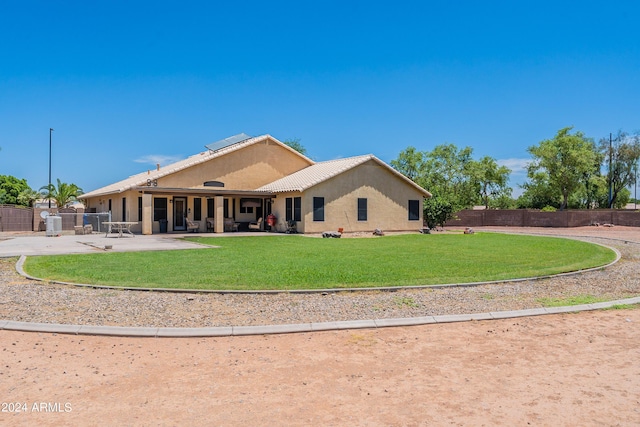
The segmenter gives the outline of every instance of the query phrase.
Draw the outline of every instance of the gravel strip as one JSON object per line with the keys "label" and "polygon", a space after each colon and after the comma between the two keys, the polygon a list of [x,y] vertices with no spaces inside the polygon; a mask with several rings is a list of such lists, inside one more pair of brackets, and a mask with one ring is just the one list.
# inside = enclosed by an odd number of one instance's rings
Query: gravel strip
{"label": "gravel strip", "polygon": [[141,327],[192,327],[247,326],[429,316],[478,313],[536,308],[541,308],[540,298],[566,298],[571,296],[588,295],[610,300],[640,296],[640,243],[619,241],[600,237],[584,237],[580,239],[617,248],[623,256],[613,267],[579,274],[546,279],[443,289],[404,289],[390,292],[378,291],[341,292],[322,294],[204,294],[149,292],[96,289],[42,283],[25,279],[14,271],[17,258],[0,259],[0,319],[26,322]]}

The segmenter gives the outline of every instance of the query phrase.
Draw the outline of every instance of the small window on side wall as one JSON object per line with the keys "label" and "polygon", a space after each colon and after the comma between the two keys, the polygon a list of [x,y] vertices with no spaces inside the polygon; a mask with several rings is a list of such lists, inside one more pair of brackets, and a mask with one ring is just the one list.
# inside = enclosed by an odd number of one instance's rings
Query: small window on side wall
{"label": "small window on side wall", "polygon": [[420,218],[420,204],[419,200],[409,200],[408,205],[408,219],[411,221],[418,221]]}
{"label": "small window on side wall", "polygon": [[313,197],[313,221],[324,221],[324,197]]}
{"label": "small window on side wall", "polygon": [[358,221],[367,221],[367,199],[365,198],[358,198],[357,201],[357,215]]}

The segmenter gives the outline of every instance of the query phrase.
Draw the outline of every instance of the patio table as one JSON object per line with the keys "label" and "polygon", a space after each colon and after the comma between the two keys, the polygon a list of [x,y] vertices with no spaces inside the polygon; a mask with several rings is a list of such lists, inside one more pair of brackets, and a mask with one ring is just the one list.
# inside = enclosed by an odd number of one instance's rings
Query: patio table
{"label": "patio table", "polygon": [[124,232],[134,237],[134,235],[131,231],[131,226],[138,224],[138,222],[116,221],[108,221],[102,223],[108,226],[105,236],[106,237],[112,232],[118,232],[118,238],[122,237]]}

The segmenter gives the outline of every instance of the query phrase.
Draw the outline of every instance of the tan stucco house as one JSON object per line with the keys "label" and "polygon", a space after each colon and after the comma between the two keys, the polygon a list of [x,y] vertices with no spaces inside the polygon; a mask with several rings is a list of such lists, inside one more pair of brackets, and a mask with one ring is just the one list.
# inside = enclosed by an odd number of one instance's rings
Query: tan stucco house
{"label": "tan stucco house", "polygon": [[[111,212],[113,221],[139,222],[131,231],[147,234],[162,232],[181,232],[197,227],[198,231],[212,231],[218,233],[254,228],[286,231],[288,222],[294,221],[298,232],[317,233],[342,229],[346,232],[419,230],[423,225],[423,200],[431,194],[374,156],[367,155],[322,162],[315,162],[269,135],[254,137],[242,134],[207,146],[207,150],[181,161],[138,174],[121,181],[84,194],[80,197],[89,212]],[[274,228],[267,226],[265,219],[271,214],[277,218]]]}

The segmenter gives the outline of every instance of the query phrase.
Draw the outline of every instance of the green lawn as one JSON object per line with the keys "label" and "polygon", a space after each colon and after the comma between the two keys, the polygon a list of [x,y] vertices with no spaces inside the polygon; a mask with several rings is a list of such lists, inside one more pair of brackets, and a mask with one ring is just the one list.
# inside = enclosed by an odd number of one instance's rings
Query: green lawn
{"label": "green lawn", "polygon": [[389,236],[377,238],[322,239],[299,236],[271,236],[215,238],[199,237],[190,239],[200,243],[220,246],[212,249],[121,253],[28,257],[24,269],[31,275],[51,280],[129,287],[208,289],[307,289],[425,285],[474,282],[545,275],[604,265],[615,259],[615,252],[600,246],[568,239],[487,233],[478,233],[473,235],[453,234],[424,235],[416,234]]}

